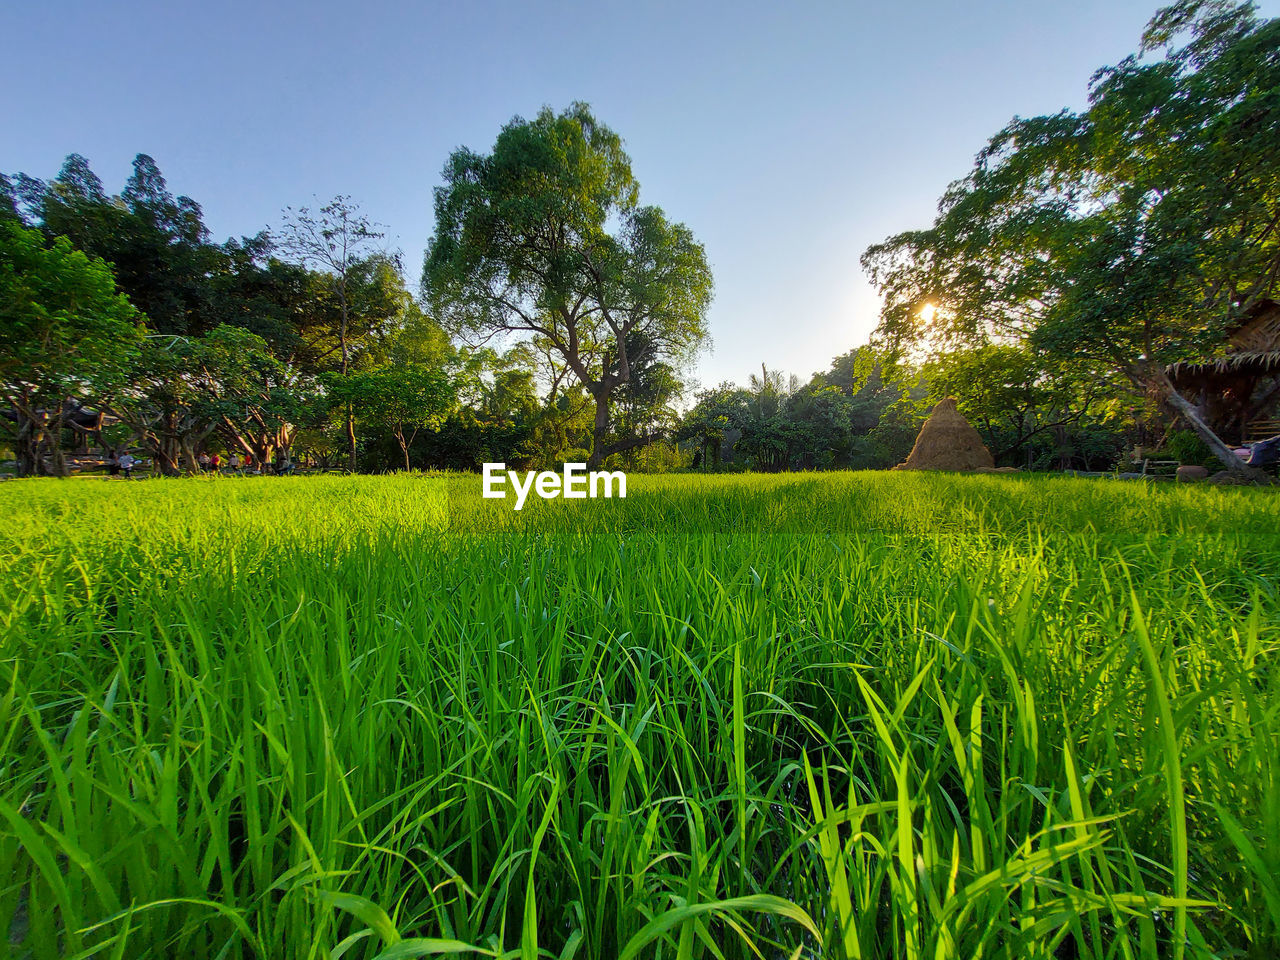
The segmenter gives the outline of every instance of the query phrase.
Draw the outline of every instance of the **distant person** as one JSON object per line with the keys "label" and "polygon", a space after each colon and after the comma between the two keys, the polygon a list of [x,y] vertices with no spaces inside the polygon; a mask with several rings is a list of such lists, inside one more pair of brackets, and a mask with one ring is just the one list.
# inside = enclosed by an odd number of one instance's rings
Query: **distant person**
{"label": "distant person", "polygon": [[118,457],[118,464],[120,469],[123,473],[126,480],[132,479],[132,474],[137,462],[130,453],[126,451]]}
{"label": "distant person", "polygon": [[211,459],[207,453],[201,453],[197,458],[197,462],[201,471],[206,473],[211,467]]}
{"label": "distant person", "polygon": [[210,458],[210,465],[213,472],[216,473],[220,472],[223,464],[222,456],[218,453],[214,453]]}
{"label": "distant person", "polygon": [[240,474],[241,468],[241,462],[238,454],[232,453],[229,458],[228,463],[229,472]]}

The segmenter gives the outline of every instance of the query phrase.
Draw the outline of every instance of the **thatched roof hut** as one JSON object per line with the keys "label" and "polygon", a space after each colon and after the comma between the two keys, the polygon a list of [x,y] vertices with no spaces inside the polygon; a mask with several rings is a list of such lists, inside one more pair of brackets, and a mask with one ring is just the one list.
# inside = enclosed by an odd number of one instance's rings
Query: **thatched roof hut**
{"label": "thatched roof hut", "polygon": [[1202,417],[1222,436],[1243,442],[1277,433],[1276,407],[1280,402],[1280,304],[1269,299],[1256,304],[1230,334],[1222,356],[1197,360],[1180,361],[1168,366],[1166,372],[1177,389],[1195,403]]}
{"label": "thatched roof hut", "polygon": [[1270,351],[1254,351],[1230,353],[1222,357],[1198,362],[1179,361],[1169,366],[1166,371],[1175,382],[1203,378],[1242,376],[1260,376],[1280,372],[1280,350]]}

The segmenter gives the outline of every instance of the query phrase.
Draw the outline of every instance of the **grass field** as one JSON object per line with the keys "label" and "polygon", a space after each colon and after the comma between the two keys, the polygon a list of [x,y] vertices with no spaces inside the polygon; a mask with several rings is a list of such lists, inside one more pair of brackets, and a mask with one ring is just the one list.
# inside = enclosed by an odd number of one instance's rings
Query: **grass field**
{"label": "grass field", "polygon": [[1280,502],[1273,493],[1078,480],[885,474],[632,478],[626,501],[482,502],[478,478],[344,478],[17,482],[0,485],[0,931],[15,957],[412,957],[464,952],[513,957],[1095,958],[1277,956],[1280,947]]}

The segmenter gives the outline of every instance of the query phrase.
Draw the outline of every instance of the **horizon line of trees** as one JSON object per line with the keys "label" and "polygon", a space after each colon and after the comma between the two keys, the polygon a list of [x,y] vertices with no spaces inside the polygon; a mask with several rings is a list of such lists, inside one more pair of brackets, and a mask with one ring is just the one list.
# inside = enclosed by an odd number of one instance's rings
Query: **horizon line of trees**
{"label": "horizon line of trees", "polygon": [[[20,475],[67,475],[69,454],[94,443],[109,456],[130,448],[150,459],[159,473],[201,472],[202,453],[237,453],[265,466],[280,454],[355,470],[430,468],[476,469],[488,459],[530,465],[591,458],[599,402],[546,343],[535,340],[498,349],[459,346],[406,289],[401,258],[377,245],[382,235],[345,196],[312,211],[287,209],[279,231],[214,244],[194,200],[172,197],[152,159],[141,154],[121,195],[108,195],[83,158],[73,154],[50,183],[0,176],[0,274],[9,339],[1,365],[8,432]],[[929,406],[953,393],[1000,461],[1027,466],[1110,467],[1133,436],[1112,399],[1098,404],[1098,382],[1046,377],[1043,366],[1018,347],[990,345],[910,366],[865,346],[844,353],[805,383],[764,367],[743,386],[727,382],[695,393],[693,406],[681,415],[675,402],[689,387],[670,364],[636,364],[632,380],[611,399],[610,414],[622,430],[645,439],[610,453],[613,465],[642,470],[884,469],[904,460]]]}
{"label": "horizon line of trees", "polygon": [[[140,154],[120,194],[109,193],[82,156],[71,154],[54,180],[0,176],[0,304],[6,336],[0,344],[0,423],[21,475],[68,475],[75,452],[135,450],[164,474],[201,471],[205,453],[234,453],[265,466],[281,455],[354,470],[424,467],[474,469],[489,459],[531,465],[572,459],[655,471],[704,465],[676,401],[689,390],[687,364],[705,342],[711,279],[704,253],[686,228],[637,203],[638,189],[617,138],[578,105],[506,126],[489,157],[459,150],[437,195],[440,225],[424,263],[420,297],[409,293],[402,258],[382,246],[383,233],[345,196],[317,208],[285,209],[279,228],[220,243],[212,241],[197,202],[171,193],[153,158]],[[823,412],[801,435],[776,417],[798,411],[798,397],[781,406],[774,375],[766,374],[751,409],[732,419],[744,431],[737,459],[763,469],[788,469],[801,444],[856,445],[894,403],[891,389],[874,385],[856,398],[852,374],[840,381],[852,404],[841,406],[828,389],[812,407]],[[889,447],[874,438],[859,457],[802,458],[803,462],[889,466]],[[495,210],[507,218],[500,230],[490,219]],[[787,451],[777,448],[779,430],[788,434]],[[539,194],[538,181],[560,180]],[[529,167],[522,182],[510,170]]]}
{"label": "horizon line of trees", "polygon": [[281,450],[359,471],[417,467],[472,469],[491,459],[532,466],[567,460],[653,470],[884,468],[903,460],[930,405],[951,394],[1002,465],[1107,470],[1133,445],[1179,441],[1192,458],[1247,470],[1168,376],[1172,362],[1221,355],[1228,330],[1277,291],[1280,264],[1280,20],[1262,20],[1249,2],[1181,0],[1154,15],[1135,54],[1094,74],[1086,110],[1011,121],[980,153],[970,174],[948,187],[933,225],[870,246],[861,261],[885,301],[872,344],[834,356],[830,368],[803,382],[764,367],[747,381],[694,391],[690,363],[707,344],[713,282],[705,251],[687,227],[644,203],[620,138],[581,103],[507,123],[487,154],[460,148],[448,158],[435,197],[435,226],[414,295],[401,257],[349,197],[284,212],[278,228],[216,243],[197,202],[171,194],[154,160],[140,153],[120,194],[109,194],[83,157],[71,154],[54,180],[0,175],[0,428],[22,475],[67,474],[69,452],[91,443],[108,450],[135,446],[163,472],[198,471],[202,452],[225,449],[267,464]]}
{"label": "horizon line of trees", "polygon": [[[153,158],[140,153],[121,193],[109,194],[83,157],[71,154],[54,180],[0,176],[0,439],[9,443],[20,475],[67,475],[67,452],[91,443],[108,450],[135,446],[164,473],[199,470],[202,452],[239,452],[262,464],[299,444],[314,459],[369,470],[418,465],[471,468],[493,457],[532,462],[567,453],[594,461],[645,447],[673,423],[685,364],[706,340],[705,315],[712,288],[704,253],[685,226],[668,222],[657,207],[642,207],[621,141],[577,103],[559,116],[546,109],[531,122],[516,118],[503,129],[490,157],[460,149],[447,167],[469,172],[438,192],[440,225],[424,265],[421,298],[409,293],[401,256],[382,247],[383,233],[345,196],[314,209],[285,209],[281,227],[219,244],[211,239],[196,201],[171,194]],[[523,166],[525,180],[513,187],[511,169]],[[484,218],[497,209],[507,218],[500,226]],[[529,202],[539,182],[546,184],[536,205]]]}

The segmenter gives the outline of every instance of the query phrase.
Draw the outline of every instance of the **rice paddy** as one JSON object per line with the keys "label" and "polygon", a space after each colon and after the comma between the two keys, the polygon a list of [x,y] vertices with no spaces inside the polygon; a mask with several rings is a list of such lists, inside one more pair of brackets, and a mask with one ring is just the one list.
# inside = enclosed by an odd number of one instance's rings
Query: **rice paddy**
{"label": "rice paddy", "polygon": [[3,483],[0,491],[0,950],[14,957],[406,958],[442,954],[531,958],[1021,958],[1274,957],[1280,950],[1280,503],[1271,492],[1046,478],[867,473],[770,476],[630,477],[626,500],[482,501],[479,477],[324,477]]}

